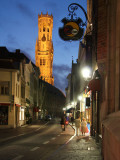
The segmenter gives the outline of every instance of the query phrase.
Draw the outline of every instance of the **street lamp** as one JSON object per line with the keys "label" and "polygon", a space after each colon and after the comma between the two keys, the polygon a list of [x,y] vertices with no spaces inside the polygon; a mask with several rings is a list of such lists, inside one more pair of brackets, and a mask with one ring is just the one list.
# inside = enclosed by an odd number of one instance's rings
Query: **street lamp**
{"label": "street lamp", "polygon": [[86,67],[82,69],[82,75],[86,82],[90,77],[91,79],[91,69],[88,67]]}

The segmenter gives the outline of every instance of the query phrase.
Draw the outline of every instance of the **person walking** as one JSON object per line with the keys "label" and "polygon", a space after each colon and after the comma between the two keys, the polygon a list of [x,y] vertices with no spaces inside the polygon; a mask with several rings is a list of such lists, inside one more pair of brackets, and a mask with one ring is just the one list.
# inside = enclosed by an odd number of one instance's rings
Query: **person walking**
{"label": "person walking", "polygon": [[72,115],[71,119],[72,127],[74,122],[74,117]]}
{"label": "person walking", "polygon": [[81,124],[80,116],[78,116],[78,117],[75,121],[76,134],[76,136],[79,136],[80,128],[80,122]]}
{"label": "person walking", "polygon": [[84,133],[84,136],[87,130],[87,123],[85,118],[83,118],[81,124],[81,128],[82,136]]}
{"label": "person walking", "polygon": [[61,127],[64,132],[65,130],[65,124],[66,120],[65,116],[63,116],[62,115],[61,120],[60,124],[61,122]]}

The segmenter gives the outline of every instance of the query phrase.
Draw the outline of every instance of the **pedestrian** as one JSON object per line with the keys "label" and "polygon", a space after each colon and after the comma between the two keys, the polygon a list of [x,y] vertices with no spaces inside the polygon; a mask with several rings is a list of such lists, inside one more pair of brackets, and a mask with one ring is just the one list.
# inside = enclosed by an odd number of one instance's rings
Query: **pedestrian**
{"label": "pedestrian", "polygon": [[81,124],[80,116],[78,116],[78,117],[75,121],[76,134],[76,136],[79,136],[80,128],[80,122]]}
{"label": "pedestrian", "polygon": [[81,128],[82,136],[84,133],[84,136],[87,131],[87,123],[85,118],[83,118],[81,124]]}
{"label": "pedestrian", "polygon": [[62,130],[65,131],[65,124],[66,120],[65,116],[62,116],[61,118],[61,122],[60,122]]}
{"label": "pedestrian", "polygon": [[69,123],[69,117],[67,115],[65,122],[66,126],[66,128]]}
{"label": "pedestrian", "polygon": [[72,126],[74,122],[74,117],[72,115],[71,120]]}

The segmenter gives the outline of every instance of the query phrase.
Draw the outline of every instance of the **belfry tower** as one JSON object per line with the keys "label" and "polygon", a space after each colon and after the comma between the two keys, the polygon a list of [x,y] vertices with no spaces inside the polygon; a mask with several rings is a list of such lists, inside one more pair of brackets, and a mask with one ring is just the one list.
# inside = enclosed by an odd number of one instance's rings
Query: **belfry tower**
{"label": "belfry tower", "polygon": [[40,78],[41,78],[47,82],[53,85],[54,85],[54,79],[52,75],[53,63],[53,48],[52,35],[53,21],[53,17],[52,15],[48,15],[48,11],[44,16],[41,11],[41,15],[38,15],[38,40],[36,40],[35,53],[35,59],[36,67],[37,65],[40,69]]}

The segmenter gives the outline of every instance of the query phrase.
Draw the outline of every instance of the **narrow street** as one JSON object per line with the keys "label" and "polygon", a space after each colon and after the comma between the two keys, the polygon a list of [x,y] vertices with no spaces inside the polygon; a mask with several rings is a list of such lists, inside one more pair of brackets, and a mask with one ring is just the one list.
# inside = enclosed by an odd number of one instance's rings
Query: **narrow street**
{"label": "narrow street", "polygon": [[60,121],[53,121],[47,122],[44,124],[39,124],[39,123],[22,127],[23,128],[19,128],[19,131],[15,132],[17,131],[13,129],[8,134],[9,134],[9,138],[5,139],[5,135],[7,136],[7,133],[4,134],[4,132],[9,132],[5,130],[1,130],[0,134],[1,136],[0,137],[4,137],[0,140],[0,159],[3,160],[52,160],[56,159],[60,160],[67,159],[74,159],[85,160],[89,159],[92,160],[101,160],[100,151],[100,146],[96,144],[94,140],[91,137],[87,136],[81,137],[83,136],[76,137],[74,134],[74,127],[70,127],[72,126],[70,125],[67,126],[65,131],[62,131],[59,122]]}

